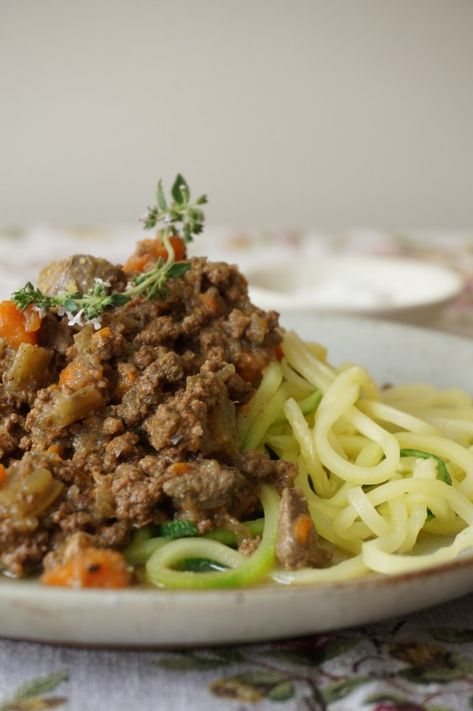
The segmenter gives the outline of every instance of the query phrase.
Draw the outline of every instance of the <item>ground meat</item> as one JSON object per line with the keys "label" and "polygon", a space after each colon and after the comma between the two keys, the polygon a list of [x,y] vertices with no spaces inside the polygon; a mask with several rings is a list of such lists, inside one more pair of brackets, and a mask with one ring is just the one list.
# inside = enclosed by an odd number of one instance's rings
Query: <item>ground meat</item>
{"label": "ground meat", "polygon": [[238,548],[239,552],[245,555],[249,556],[256,552],[261,542],[261,536],[257,536],[253,538],[247,538],[243,539]]}
{"label": "ground meat", "polygon": [[291,486],[297,474],[297,468],[295,464],[289,461],[279,460],[274,461],[265,455],[258,452],[249,452],[241,458],[241,470],[250,478],[256,481],[273,483],[277,487],[279,491]]}
{"label": "ground meat", "polygon": [[62,364],[65,360],[60,356],[64,356],[73,343],[73,331],[69,326],[67,317],[60,318],[54,312],[48,312],[43,319],[41,324],[39,345],[51,349],[55,355],[55,360]]}
{"label": "ground meat", "polygon": [[5,456],[14,452],[18,449],[19,443],[23,432],[24,418],[14,412],[1,419],[0,420],[0,457],[2,460]]}
{"label": "ground meat", "polygon": [[121,521],[125,521],[134,526],[142,526],[153,521],[153,512],[157,504],[162,497],[163,487],[163,480],[158,477],[149,476],[141,469],[131,464],[120,464],[116,469],[111,480],[111,489],[116,507],[115,516]]}
{"label": "ground meat", "polygon": [[182,457],[184,453],[196,453],[200,451],[206,454],[237,451],[237,432],[234,406],[228,397],[224,381],[217,373],[203,373],[187,378],[185,390],[178,393],[165,403],[158,406],[154,415],[147,421],[146,426],[151,444],[158,451],[172,447],[175,451],[177,456]]}
{"label": "ground meat", "polygon": [[279,513],[276,552],[278,561],[285,567],[289,569],[296,569],[307,566],[322,567],[328,560],[327,552],[318,545],[318,537],[309,513],[307,501],[302,491],[296,488],[284,488],[282,495]]}
{"label": "ground meat", "polygon": [[178,511],[201,511],[211,509],[220,509],[224,507],[231,513],[238,504],[239,500],[248,488],[248,482],[238,469],[222,465],[215,459],[210,460],[204,459],[183,464],[178,463],[170,466],[167,473],[167,479],[163,485],[163,492],[172,499],[173,505]]}
{"label": "ground meat", "polygon": [[136,446],[139,441],[139,436],[132,432],[127,432],[123,434],[115,437],[105,446],[104,466],[105,470],[114,471],[119,462],[128,459],[135,458],[139,450]]}
{"label": "ground meat", "polygon": [[[260,381],[263,367],[272,360],[281,338],[276,313],[259,310],[249,301],[246,281],[234,266],[193,257],[190,268],[182,278],[170,280],[168,298],[153,301],[138,299],[104,312],[101,328],[70,326],[68,317],[49,312],[42,321],[38,345],[53,352],[46,382],[32,388],[20,404],[7,390],[4,378],[16,354],[0,340],[0,462],[8,468],[8,479],[27,479],[35,469],[46,469],[57,487],[55,496],[18,528],[18,516],[8,515],[8,506],[2,508],[2,490],[0,486],[0,567],[14,575],[23,575],[38,568],[47,554],[47,564],[85,540],[91,545],[118,547],[125,545],[136,528],[149,523],[157,524],[174,517],[194,520],[201,533],[225,520],[237,522],[260,514],[259,482],[272,482],[281,490],[291,485],[296,472],[292,463],[273,461],[259,453],[240,454],[236,421],[237,408],[250,399]],[[124,289],[126,281],[123,271],[104,260],[80,256],[54,263],[42,271],[39,286],[51,295],[65,289],[84,292],[100,278],[111,283],[114,290]],[[20,506],[26,505],[18,492]]]}
{"label": "ground meat", "polygon": [[14,527],[10,525],[9,521],[0,521],[0,538],[3,550],[0,556],[0,564],[3,570],[8,572],[11,576],[21,577],[32,572],[36,572],[41,564],[44,557],[50,548],[51,544],[51,539],[50,532],[44,528],[33,532],[27,530],[23,531],[19,531]]}

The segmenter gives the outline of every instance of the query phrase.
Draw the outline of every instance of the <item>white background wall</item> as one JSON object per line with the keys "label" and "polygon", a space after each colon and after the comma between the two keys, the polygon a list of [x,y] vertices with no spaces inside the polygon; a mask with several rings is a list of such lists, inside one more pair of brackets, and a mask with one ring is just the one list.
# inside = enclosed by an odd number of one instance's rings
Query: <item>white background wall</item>
{"label": "white background wall", "polygon": [[0,0],[0,224],[13,224],[45,220],[74,223],[134,220],[152,198],[155,181],[160,175],[168,180],[180,169],[196,189],[210,194],[209,219],[215,223],[338,227],[363,224],[382,226],[464,227],[473,226],[473,0],[80,0]]}

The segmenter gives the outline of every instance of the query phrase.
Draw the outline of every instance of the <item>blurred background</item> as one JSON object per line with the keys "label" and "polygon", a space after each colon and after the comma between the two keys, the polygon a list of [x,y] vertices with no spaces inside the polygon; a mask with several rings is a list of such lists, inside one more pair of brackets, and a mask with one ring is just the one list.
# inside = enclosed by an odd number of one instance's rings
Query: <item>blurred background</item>
{"label": "blurred background", "polygon": [[44,223],[87,224],[134,221],[153,196],[155,181],[182,171],[196,191],[208,191],[210,223],[258,227],[273,226],[333,229],[365,225],[387,228],[408,227],[463,228],[473,225],[473,2],[467,0],[131,0],[2,0],[0,7],[0,166],[0,225]]}

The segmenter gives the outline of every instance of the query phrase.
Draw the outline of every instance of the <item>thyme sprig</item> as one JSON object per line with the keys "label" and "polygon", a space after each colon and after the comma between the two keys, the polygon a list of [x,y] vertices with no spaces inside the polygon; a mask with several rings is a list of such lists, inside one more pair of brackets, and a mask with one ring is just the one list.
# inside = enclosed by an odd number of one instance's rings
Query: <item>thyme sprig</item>
{"label": "thyme sprig", "polygon": [[126,297],[126,292],[113,294],[109,292],[109,284],[100,279],[96,279],[93,287],[83,294],[77,292],[55,295],[46,295],[29,281],[23,288],[13,292],[12,299],[18,309],[23,311],[30,306],[34,306],[37,311],[44,312],[51,308],[56,308],[73,316],[80,313],[86,320],[92,320],[98,318],[102,313],[104,309],[111,305],[118,305],[131,299]]}
{"label": "thyme sprig", "polygon": [[183,276],[190,267],[190,262],[165,262],[160,258],[154,268],[134,278],[129,287],[124,292],[110,292],[110,285],[100,279],[96,279],[93,287],[83,294],[79,293],[72,293],[49,296],[29,282],[23,288],[13,292],[12,299],[18,308],[23,311],[31,305],[41,313],[53,308],[58,309],[60,313],[70,315],[70,325],[92,322],[99,327],[100,325],[97,321],[107,307],[124,305],[139,295],[150,301],[160,298],[165,299],[168,294],[168,281]]}
{"label": "thyme sprig", "polygon": [[163,189],[162,180],[158,182],[156,193],[156,204],[148,208],[142,219],[143,227],[148,230],[162,223],[163,227],[162,234],[163,239],[177,232],[183,239],[185,243],[192,242],[193,236],[202,233],[204,222],[204,213],[200,206],[207,203],[207,195],[202,195],[193,202],[190,201],[191,194],[188,184],[181,174],[177,174],[171,189],[172,201],[168,202]]}
{"label": "thyme sprig", "polygon": [[156,195],[157,205],[149,209],[143,221],[145,229],[151,229],[161,222],[165,225],[159,233],[167,252],[167,260],[159,258],[153,268],[135,277],[124,292],[111,292],[109,283],[97,278],[93,286],[84,293],[72,293],[48,295],[29,282],[22,288],[13,293],[12,300],[21,312],[31,306],[42,315],[50,309],[56,309],[60,315],[68,314],[70,325],[92,322],[98,329],[100,325],[100,317],[107,307],[123,305],[139,296],[149,300],[164,299],[168,296],[168,280],[182,277],[190,267],[190,263],[185,261],[174,262],[174,251],[170,237],[178,234],[186,243],[192,241],[193,237],[202,231],[204,222],[204,213],[198,206],[207,203],[207,197],[203,195],[191,204],[189,187],[182,175],[178,174],[171,189],[172,203],[166,200],[161,181],[159,181]]}

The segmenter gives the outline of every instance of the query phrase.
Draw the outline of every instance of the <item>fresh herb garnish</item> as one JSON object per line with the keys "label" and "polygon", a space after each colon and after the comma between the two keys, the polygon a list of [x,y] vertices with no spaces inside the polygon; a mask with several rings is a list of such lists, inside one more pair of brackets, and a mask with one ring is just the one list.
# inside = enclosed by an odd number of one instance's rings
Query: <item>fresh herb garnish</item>
{"label": "fresh herb garnish", "polygon": [[181,174],[178,174],[171,189],[172,202],[168,202],[165,196],[161,179],[158,183],[156,194],[156,205],[149,207],[142,220],[144,228],[148,230],[153,228],[162,223],[164,227],[162,234],[163,241],[168,237],[178,232],[183,239],[185,243],[192,242],[193,236],[202,233],[204,222],[204,212],[199,206],[207,204],[207,196],[203,195],[193,202],[190,202],[190,190],[188,184]]}
{"label": "fresh herb garnish", "polygon": [[166,249],[168,259],[159,258],[153,268],[135,277],[124,292],[111,292],[109,283],[96,278],[94,286],[84,293],[69,293],[49,296],[45,294],[30,282],[12,294],[12,299],[18,309],[23,311],[31,305],[43,315],[48,309],[55,308],[60,315],[68,314],[70,325],[92,322],[96,328],[100,327],[100,317],[105,309],[111,306],[121,306],[139,296],[148,300],[165,299],[168,294],[168,280],[182,277],[190,267],[190,263],[184,261],[174,262],[174,249],[169,237],[180,235],[186,244],[202,231],[204,222],[204,213],[198,206],[207,203],[207,198],[204,194],[194,202],[190,203],[190,191],[187,183],[182,175],[178,174],[171,189],[172,201],[168,202],[165,197],[161,180],[158,184],[156,196],[157,205],[149,208],[143,221],[145,229],[151,229],[160,223],[165,224],[158,234]]}
{"label": "fresh herb garnish", "polygon": [[69,325],[91,322],[100,327],[98,320],[106,308],[110,306],[120,306],[125,304],[138,296],[151,300],[168,297],[168,281],[183,276],[190,267],[190,262],[164,262],[160,257],[154,268],[134,278],[128,289],[122,292],[110,292],[110,285],[97,278],[93,287],[83,294],[77,293],[72,293],[49,296],[29,282],[23,288],[13,292],[12,299],[16,306],[22,311],[32,304],[40,313],[52,308],[58,308],[60,315],[68,314],[70,318]]}

